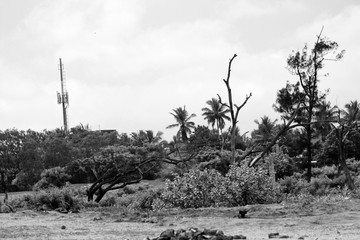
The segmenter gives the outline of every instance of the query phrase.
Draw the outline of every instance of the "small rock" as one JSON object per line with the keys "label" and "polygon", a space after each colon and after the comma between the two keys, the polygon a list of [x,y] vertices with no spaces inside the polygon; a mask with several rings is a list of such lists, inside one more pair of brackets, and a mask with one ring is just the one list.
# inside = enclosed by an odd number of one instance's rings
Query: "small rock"
{"label": "small rock", "polygon": [[278,238],[279,237],[279,233],[269,233],[268,236],[270,238]]}
{"label": "small rock", "polygon": [[288,238],[290,238],[290,236],[286,235],[282,235],[277,238],[279,238],[283,239]]}
{"label": "small rock", "polygon": [[234,234],[233,239],[247,239],[246,236],[242,235],[235,235]]}
{"label": "small rock", "polygon": [[160,234],[160,238],[164,238],[164,239],[165,240],[165,238],[170,238],[169,239],[175,236],[175,232],[174,229],[168,229],[166,230]]}
{"label": "small rock", "polygon": [[173,238],[166,236],[162,236],[164,237],[160,237],[155,240],[170,240]]}
{"label": "small rock", "polygon": [[208,229],[204,229],[203,233],[206,235],[216,235],[217,230],[215,228],[214,230]]}
{"label": "small rock", "polygon": [[224,240],[233,240],[233,236],[222,236],[221,239]]}
{"label": "small rock", "polygon": [[224,236],[224,232],[220,230],[219,229],[216,233],[217,236]]}
{"label": "small rock", "polygon": [[186,230],[182,229],[179,229],[175,231],[175,236],[181,236],[179,235],[185,236]]}
{"label": "small rock", "polygon": [[94,217],[93,221],[99,221],[104,219],[101,217]]}
{"label": "small rock", "polygon": [[179,236],[175,239],[180,240],[187,240],[189,239],[185,236]]}
{"label": "small rock", "polygon": [[64,226],[61,226],[61,229],[66,229],[66,226],[62,225]]}
{"label": "small rock", "polygon": [[70,212],[69,211],[63,208],[58,208],[54,210],[60,213],[66,214]]}

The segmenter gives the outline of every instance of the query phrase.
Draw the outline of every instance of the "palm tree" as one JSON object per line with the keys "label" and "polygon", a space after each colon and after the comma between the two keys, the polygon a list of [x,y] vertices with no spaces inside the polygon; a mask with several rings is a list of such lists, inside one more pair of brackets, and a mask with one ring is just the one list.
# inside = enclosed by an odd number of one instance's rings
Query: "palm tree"
{"label": "palm tree", "polygon": [[326,136],[331,132],[331,122],[335,122],[336,120],[337,107],[336,106],[332,107],[330,103],[331,102],[322,101],[318,104],[317,109],[315,115],[317,123],[314,124],[315,133],[316,133],[320,136],[322,141],[324,142],[326,140]]}
{"label": "palm tree", "polygon": [[[353,130],[357,130],[359,126],[360,118],[360,104],[356,101],[352,101],[345,105],[346,110],[339,111],[338,121],[339,125],[337,127],[333,125],[334,133],[335,131],[338,144],[339,156],[339,160],[341,168],[338,169],[340,174],[340,170],[344,170],[346,179],[346,183],[351,190],[354,189],[355,185],[347,165],[346,163],[345,148],[345,143],[348,139],[349,135]],[[344,115],[341,120],[341,114]]]}
{"label": "palm tree", "polygon": [[263,145],[265,147],[272,140],[276,133],[277,128],[276,125],[277,120],[272,121],[268,116],[265,116],[261,117],[261,122],[258,120],[253,121],[258,125],[258,129],[255,129],[252,133],[252,139],[253,137],[255,143]]}
{"label": "palm tree", "polygon": [[[258,129],[257,129],[252,132],[252,136],[255,144],[259,144],[264,148],[272,141],[276,134],[278,128],[276,124],[277,120],[272,121],[268,116],[265,116],[261,117],[261,122],[257,120],[253,121],[258,125]],[[273,187],[275,187],[276,182],[274,160],[272,156],[268,156],[269,166],[269,174],[272,180]],[[269,153],[270,152],[265,153],[268,155]]]}
{"label": "palm tree", "polygon": [[132,139],[133,144],[140,146],[142,146],[147,143],[148,144],[157,144],[161,141],[163,133],[159,131],[155,135],[153,131],[152,130],[148,130],[144,131],[145,130],[141,130],[138,132],[133,132],[130,134]]}
{"label": "palm tree", "polygon": [[360,102],[359,104],[357,100],[353,101],[350,101],[350,103],[346,104],[345,105],[346,110],[343,110],[342,112],[344,116],[343,118],[347,121],[348,125],[350,125],[355,122],[360,120]]}
{"label": "palm tree", "polygon": [[222,130],[225,126],[225,120],[226,120],[230,121],[230,117],[225,115],[231,111],[228,109],[215,98],[211,98],[213,99],[207,101],[206,104],[209,105],[209,109],[208,107],[202,108],[204,119],[208,121],[208,124],[211,124],[214,129],[215,124],[216,124],[218,132],[219,136],[220,135],[222,134]]}
{"label": "palm tree", "polygon": [[172,124],[166,127],[167,128],[180,127],[180,128],[177,134],[178,137],[181,137],[182,141],[184,141],[188,140],[188,134],[192,133],[191,132],[191,129],[195,128],[195,123],[189,120],[197,115],[193,114],[189,115],[189,114],[185,108],[185,105],[184,108],[179,107],[175,109],[173,109],[173,113],[169,113],[172,115],[173,115],[177,123],[176,124]]}

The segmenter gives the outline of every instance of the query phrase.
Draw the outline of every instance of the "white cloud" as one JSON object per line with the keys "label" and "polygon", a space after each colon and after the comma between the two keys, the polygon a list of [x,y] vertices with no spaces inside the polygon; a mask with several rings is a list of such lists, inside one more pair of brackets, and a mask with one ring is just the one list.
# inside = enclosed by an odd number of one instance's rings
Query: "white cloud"
{"label": "white cloud", "polygon": [[[194,121],[198,124],[206,124],[201,115],[201,108],[205,106],[205,101],[219,94],[226,99],[226,89],[222,79],[226,77],[228,60],[235,52],[239,55],[234,61],[231,81],[235,102],[241,103],[250,91],[254,95],[240,113],[240,127],[242,131],[252,130],[254,120],[266,114],[277,117],[271,107],[275,100],[277,90],[284,86],[287,80],[292,78],[285,68],[287,57],[291,50],[302,48],[304,43],[313,41],[321,26],[325,24],[325,33],[348,51],[343,61],[327,67],[331,75],[324,83],[324,88],[329,87],[340,96],[354,97],[356,89],[339,84],[338,79],[356,79],[355,70],[359,55],[358,6],[335,8],[330,3],[327,9],[310,3],[294,1],[231,1],[227,2],[183,1],[171,4],[162,0],[151,1],[92,1],[88,0],[66,1],[38,1],[21,20],[13,21],[16,25],[6,28],[7,32],[0,38],[0,76],[2,80],[0,84],[0,111],[6,114],[6,121],[0,118],[0,125],[4,128],[10,127],[43,129],[59,127],[62,123],[61,107],[56,104],[56,91],[60,90],[58,59],[62,58],[65,65],[66,80],[70,97],[69,119],[71,126],[87,122],[94,128],[113,128],[126,132],[148,129],[164,131],[168,140],[175,131],[164,130],[173,120],[169,112],[174,108],[186,105],[189,112],[198,114]],[[24,120],[24,114],[33,116]],[[304,19],[304,12],[309,13]]]}

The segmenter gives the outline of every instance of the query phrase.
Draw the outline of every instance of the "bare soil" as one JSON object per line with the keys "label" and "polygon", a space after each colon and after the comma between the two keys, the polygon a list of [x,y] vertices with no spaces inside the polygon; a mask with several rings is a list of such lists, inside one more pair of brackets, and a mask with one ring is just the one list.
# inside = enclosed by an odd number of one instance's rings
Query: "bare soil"
{"label": "bare soil", "polygon": [[257,205],[249,206],[250,210],[245,218],[237,218],[238,208],[214,208],[181,210],[175,209],[151,215],[140,214],[134,215],[117,212],[112,209],[103,209],[99,211],[85,211],[78,213],[71,213],[65,214],[54,211],[42,212],[37,212],[29,210],[19,210],[15,213],[0,214],[0,239],[136,239],[153,238],[159,236],[161,232],[167,229],[187,229],[191,227],[202,229],[220,229],[227,235],[244,235],[249,239],[269,239],[269,233],[279,233],[279,236],[288,237],[288,239],[314,239],[321,240],[338,239],[351,240],[360,239],[360,199],[346,199],[335,203],[287,204]]}

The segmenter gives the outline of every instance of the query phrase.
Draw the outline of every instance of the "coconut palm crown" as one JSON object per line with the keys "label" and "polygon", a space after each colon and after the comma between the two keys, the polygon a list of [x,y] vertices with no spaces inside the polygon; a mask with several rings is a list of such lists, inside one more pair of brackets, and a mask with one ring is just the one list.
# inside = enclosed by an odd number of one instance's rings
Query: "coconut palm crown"
{"label": "coconut palm crown", "polygon": [[356,100],[354,101],[350,101],[350,103],[346,104],[345,105],[345,109],[347,109],[342,111],[344,118],[348,123],[349,125],[352,123],[360,120],[360,103]]}
{"label": "coconut palm crown", "polygon": [[225,127],[225,120],[226,120],[230,121],[230,117],[226,115],[228,114],[226,113],[231,112],[215,98],[211,98],[213,99],[207,101],[206,104],[210,106],[208,107],[202,108],[204,118],[214,129],[215,123],[219,134],[221,134],[221,130]]}
{"label": "coconut palm crown", "polygon": [[193,114],[189,114],[184,106],[183,108],[179,107],[175,109],[170,114],[174,116],[176,123],[170,125],[165,128],[169,129],[168,128],[180,127],[178,133],[177,131],[177,136],[183,140],[184,141],[188,140],[188,134],[192,133],[191,132],[191,129],[195,128],[195,123],[189,120],[197,115]]}

